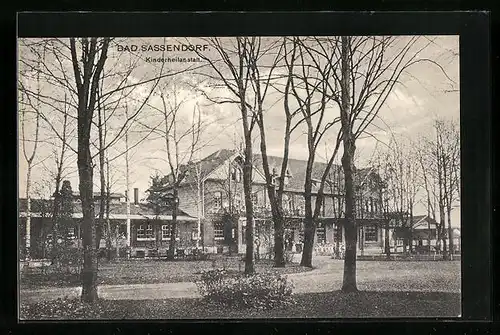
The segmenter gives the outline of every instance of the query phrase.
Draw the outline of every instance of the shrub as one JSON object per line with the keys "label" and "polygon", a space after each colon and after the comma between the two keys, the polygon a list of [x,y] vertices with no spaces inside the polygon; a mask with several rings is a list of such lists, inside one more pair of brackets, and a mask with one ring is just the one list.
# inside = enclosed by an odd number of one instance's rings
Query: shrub
{"label": "shrub", "polygon": [[292,285],[285,276],[267,273],[261,274],[246,275],[239,273],[231,273],[223,269],[216,269],[204,272],[201,277],[201,281],[197,282],[198,288],[204,299],[210,302],[234,307],[270,309],[282,305],[293,303],[292,294]]}
{"label": "shrub", "polygon": [[71,274],[69,273],[79,274],[81,270],[83,263],[83,251],[78,248],[72,248],[68,248],[60,249],[57,254],[53,257],[52,261],[52,265],[53,271]]}

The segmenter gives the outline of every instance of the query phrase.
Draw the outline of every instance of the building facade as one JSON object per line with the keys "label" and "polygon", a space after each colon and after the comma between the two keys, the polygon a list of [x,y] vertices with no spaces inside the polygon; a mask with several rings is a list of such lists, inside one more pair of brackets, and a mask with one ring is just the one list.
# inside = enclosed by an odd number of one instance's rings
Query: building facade
{"label": "building facade", "polygon": [[[246,248],[245,239],[246,225],[242,167],[242,157],[238,152],[230,150],[219,150],[201,160],[183,167],[183,178],[178,185],[178,197],[176,249],[188,254],[194,249],[203,248],[204,252],[215,253],[225,252],[244,253]],[[171,238],[172,208],[165,208],[160,212],[149,204],[138,201],[138,189],[134,189],[134,200],[128,204],[125,194],[110,194],[109,218],[113,247],[119,246],[122,253],[129,252],[132,257],[143,257],[167,254]],[[392,252],[397,252],[403,242],[395,223],[385,218],[382,201],[383,183],[374,169],[359,169],[355,175],[356,205],[356,220],[358,227],[358,238],[357,249],[359,255],[384,253],[388,242]],[[341,167],[333,165],[326,183],[324,201],[318,221],[315,238],[315,252],[330,254],[345,243],[344,223],[344,180]],[[290,252],[301,252],[303,244],[303,221],[305,209],[304,189],[306,161],[289,159],[284,180],[283,209],[286,217],[285,238],[285,249]],[[260,155],[255,155],[253,160],[252,201],[254,209],[255,247],[259,257],[271,256],[273,247],[273,226],[270,205]],[[51,200],[32,200],[31,227],[31,243],[32,257],[44,258],[43,241],[50,239],[52,221],[50,215]],[[75,240],[75,244],[81,243],[80,222],[82,215],[78,198],[75,194],[73,217],[75,226],[68,233]],[[19,241],[20,251],[25,250],[26,199],[20,199],[19,208]],[[317,162],[313,167],[313,208],[321,177],[326,164]],[[281,169],[282,159],[278,157],[268,156],[270,168],[276,176]],[[418,246],[428,242],[422,236],[422,232],[415,228],[415,236],[420,236],[411,242]],[[99,213],[99,194],[95,194],[95,214]],[[418,222],[415,227],[421,229],[425,220],[420,217],[414,217]],[[105,239],[101,239],[101,247],[105,247]],[[272,183],[282,182],[276,177]],[[431,243],[437,244],[434,237]]]}
{"label": "building facade", "polygon": [[[223,250],[245,253],[245,233],[246,229],[245,206],[243,187],[242,157],[238,152],[230,150],[219,150],[199,161],[185,167],[185,176],[178,188],[179,208],[190,216],[200,217],[202,227],[201,232],[203,245],[207,251]],[[357,221],[359,225],[358,253],[379,253],[383,251],[385,233],[381,227],[383,226],[382,199],[380,179],[373,169],[362,169],[356,174],[357,206]],[[345,242],[343,223],[344,207],[343,180],[342,170],[340,166],[333,166],[324,191],[325,196],[314,241],[318,251],[331,252],[333,247]],[[283,208],[285,213],[287,224],[285,232],[285,247],[292,252],[301,252],[303,239],[302,221],[305,211],[304,188],[306,166],[307,162],[303,160],[289,159],[284,180]],[[271,254],[273,235],[271,210],[260,155],[255,155],[253,159],[252,196],[255,230],[255,246],[260,254]],[[313,167],[313,207],[320,184],[320,179],[327,164],[315,163]],[[283,160],[279,157],[268,156],[270,170],[277,176],[273,181],[276,186],[279,181],[277,177]],[[219,218],[227,216],[237,217],[236,222],[232,222],[229,227]]]}

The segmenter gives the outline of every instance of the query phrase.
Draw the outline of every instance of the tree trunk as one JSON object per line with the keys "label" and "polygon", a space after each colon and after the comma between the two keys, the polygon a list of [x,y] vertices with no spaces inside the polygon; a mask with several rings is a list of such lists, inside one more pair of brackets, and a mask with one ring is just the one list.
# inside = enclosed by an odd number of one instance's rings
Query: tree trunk
{"label": "tree trunk", "polygon": [[116,258],[118,259],[120,257],[119,248],[119,224],[120,223],[116,222],[115,227],[115,236]]}
{"label": "tree trunk", "polygon": [[100,247],[100,242],[102,238],[103,229],[104,225],[105,203],[106,195],[106,183],[105,168],[104,145],[103,122],[103,116],[101,112],[100,98],[98,98],[97,106],[98,116],[98,131],[99,153],[99,165],[100,187],[99,215],[99,217],[96,228],[96,250],[99,251]]}
{"label": "tree trunk", "polygon": [[105,210],[105,201],[106,195],[105,186],[104,163],[104,159],[100,156],[99,161],[100,175],[100,189],[99,212],[99,216],[96,227],[96,243],[95,247],[98,252],[100,248],[100,242],[102,238],[103,227]]}
{"label": "tree trunk", "polygon": [[[245,274],[252,274],[255,272],[254,265],[254,243],[253,239],[254,229],[253,208],[252,195],[252,145],[250,136],[248,133],[245,137],[245,153],[243,171],[243,176],[244,192],[246,211],[246,242],[245,265]],[[246,122],[246,115],[244,120]]]}
{"label": "tree trunk", "polygon": [[342,159],[342,163],[344,170],[345,179],[346,199],[345,229],[346,247],[344,265],[344,270],[342,292],[352,292],[357,291],[356,276],[356,254],[357,234],[357,230],[355,216],[355,207],[354,186],[352,162],[354,151],[354,143],[350,144],[348,142],[344,146],[344,154]]}
{"label": "tree trunk", "polygon": [[28,162],[27,172],[26,191],[27,206],[26,211],[26,215],[25,238],[25,260],[29,260],[31,256],[31,196],[30,192],[31,182],[31,176],[32,166],[30,162]]}
{"label": "tree trunk", "polygon": [[385,225],[385,237],[384,242],[386,258],[389,259],[390,259],[391,255],[390,246],[389,229],[389,224],[388,220],[386,220]]}
{"label": "tree trunk", "polygon": [[440,217],[440,224],[441,236],[443,244],[443,259],[447,260],[449,257],[447,247],[447,243],[445,233],[445,221],[446,223],[445,217],[445,213],[444,206],[439,205]]}
{"label": "tree trunk", "polygon": [[356,276],[356,256],[357,230],[355,216],[356,202],[355,204],[354,167],[355,141],[352,126],[353,120],[350,120],[351,113],[350,98],[350,84],[351,80],[350,71],[350,37],[342,36],[341,57],[341,109],[340,109],[343,134],[343,142],[344,150],[342,158],[342,165],[344,173],[345,191],[345,231],[346,245],[342,291],[345,292],[352,292],[357,291]]}
{"label": "tree trunk", "polygon": [[103,69],[107,56],[107,51],[110,38],[103,38],[99,59],[95,62],[98,51],[98,39],[94,37],[89,39],[82,38],[82,56],[77,56],[76,38],[70,38],[70,46],[71,56],[78,97],[77,119],[78,147],[78,159],[79,187],[83,217],[82,221],[84,258],[82,273],[82,294],[81,299],[86,302],[94,302],[98,299],[97,288],[97,256],[95,248],[96,236],[95,226],[93,190],[93,165],[90,147],[90,142],[92,123],[98,90],[98,81]]}
{"label": "tree trunk", "polygon": [[302,256],[300,265],[307,267],[312,268],[312,260],[314,244],[314,239],[316,228],[313,221],[311,216],[306,216],[304,219],[304,242]]}
{"label": "tree trunk", "polygon": [[94,214],[93,187],[93,169],[87,137],[87,150],[79,150],[78,164],[80,183],[79,187],[82,206],[83,220],[82,219],[83,229],[83,245],[84,253],[83,258],[82,281],[82,301],[89,302],[94,302],[98,299],[97,290],[97,253],[95,248],[96,234]]}
{"label": "tree trunk", "polygon": [[109,262],[112,258],[112,237],[110,218],[110,201],[111,189],[110,180],[109,161],[107,161],[106,164],[107,169],[106,174],[107,179],[106,182],[106,231],[107,229],[106,239],[107,259]]}
{"label": "tree trunk", "polygon": [[282,215],[281,216],[277,216],[273,218],[274,226],[274,267],[285,267],[284,238],[284,219]]}
{"label": "tree trunk", "polygon": [[268,195],[270,202],[274,227],[274,267],[285,267],[284,248],[284,216],[282,202],[283,186],[286,170],[286,164],[288,159],[289,125],[288,120],[285,133],[285,143],[283,160],[279,178],[278,192],[276,192],[276,187],[273,183],[268,161],[265,131],[263,120],[263,116],[261,115],[258,123],[260,131],[260,136],[261,140],[260,144],[262,159],[262,164],[266,180]]}
{"label": "tree trunk", "polygon": [[449,259],[452,260],[453,260],[454,249],[453,232],[451,225],[451,207],[448,207],[447,210],[448,231],[449,247]]}
{"label": "tree trunk", "polygon": [[174,207],[172,211],[172,222],[171,226],[169,247],[167,258],[170,260],[174,260],[175,256],[176,239],[177,223],[178,200],[178,191],[176,185],[175,185],[173,189],[173,201]]}
{"label": "tree trunk", "polygon": [[[130,209],[131,209],[130,204],[130,181],[129,158],[129,147],[128,132],[128,128],[125,132],[125,149],[126,179],[126,236],[127,258],[130,258],[131,238],[131,230]],[[128,106],[125,106],[125,113],[127,120],[128,118]]]}
{"label": "tree trunk", "polygon": [[[313,162],[314,156],[310,154],[308,160],[306,170],[305,182],[304,186],[305,214],[303,222],[304,228],[304,242],[302,256],[300,264],[303,266],[312,267],[312,257],[314,245],[315,227],[315,220],[313,219],[312,202],[312,172]],[[311,148],[313,144],[309,134],[308,139],[309,153],[312,152]]]}
{"label": "tree trunk", "polygon": [[427,241],[429,252],[430,255],[431,253],[431,228],[430,205],[430,198],[428,195],[428,216],[427,220],[428,226],[427,224],[428,230]]}

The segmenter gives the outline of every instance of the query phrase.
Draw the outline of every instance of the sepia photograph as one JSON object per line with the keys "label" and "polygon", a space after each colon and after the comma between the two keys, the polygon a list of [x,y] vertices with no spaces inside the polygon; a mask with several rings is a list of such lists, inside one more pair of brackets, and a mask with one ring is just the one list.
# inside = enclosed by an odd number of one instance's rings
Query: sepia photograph
{"label": "sepia photograph", "polygon": [[411,318],[461,317],[461,219],[460,52],[458,35],[364,36],[117,37],[17,38],[18,166],[18,287],[20,320],[72,320],[275,319]]}

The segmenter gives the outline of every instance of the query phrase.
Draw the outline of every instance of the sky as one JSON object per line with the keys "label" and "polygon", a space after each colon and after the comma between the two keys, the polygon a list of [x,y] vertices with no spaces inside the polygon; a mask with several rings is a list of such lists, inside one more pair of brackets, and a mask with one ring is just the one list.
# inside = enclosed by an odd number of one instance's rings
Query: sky
{"label": "sky", "polygon": [[[151,175],[170,173],[166,159],[165,140],[161,133],[164,126],[158,128],[143,140],[153,126],[161,123],[162,92],[169,102],[177,99],[179,107],[177,124],[179,134],[189,128],[199,115],[202,122],[200,146],[193,159],[199,159],[221,148],[234,149],[240,146],[242,133],[239,108],[234,104],[212,104],[199,91],[210,92],[211,96],[230,98],[232,93],[225,89],[212,87],[213,81],[206,76],[214,74],[203,67],[207,65],[206,60],[190,63],[152,63],[149,58],[167,57],[172,58],[180,57],[197,58],[196,53],[191,51],[173,51],[174,47],[183,44],[199,45],[202,56],[217,60],[214,49],[204,50],[205,40],[193,38],[188,41],[183,38],[122,38],[114,41],[109,50],[106,72],[110,74],[126,70],[132,63],[134,67],[127,79],[127,83],[136,83],[160,74],[180,72],[190,67],[191,71],[167,77],[156,86],[146,105],[140,107],[152,89],[154,82],[150,82],[135,89],[122,91],[128,97],[113,105],[113,98],[109,99],[110,106],[117,106],[106,132],[106,141],[116,140],[109,152],[112,191],[124,193],[126,188],[124,155],[125,141],[118,132],[125,118],[123,101],[128,100],[126,106],[130,114],[139,110],[135,123],[129,124],[130,189],[139,188],[140,197],[144,197]],[[392,136],[402,136],[412,139],[428,136],[434,119],[438,117],[459,121],[459,36],[421,36],[417,46],[426,46],[418,57],[432,60],[418,62],[402,74],[399,84],[395,86],[373,123],[367,130],[371,135],[358,139],[357,146],[356,164],[360,167],[368,165],[376,152],[388,145]],[[41,106],[47,119],[59,132],[62,128],[61,106],[59,102],[65,99],[73,105],[75,100],[69,93],[64,94],[58,82],[47,83],[41,78],[37,83],[36,72],[26,66],[27,62],[33,65],[33,53],[26,45],[38,40],[24,40],[20,45],[19,57],[29,61],[19,63],[20,79],[32,91],[40,89],[47,98]],[[46,195],[52,185],[50,175],[54,170],[54,158],[61,150],[48,122],[41,120],[40,143],[37,149],[32,174],[33,190]],[[281,95],[270,89],[265,107],[265,118],[268,154],[281,156],[283,149],[284,116]],[[76,148],[74,119],[70,119],[69,126],[72,135],[66,159],[65,178],[70,180],[74,190],[78,190],[78,179],[75,154],[71,151]],[[70,63],[48,51],[44,55],[46,67],[51,69],[57,78],[63,79],[71,76]],[[290,158],[307,159],[307,146],[303,128],[299,127],[292,136]],[[25,197],[27,164],[23,153],[22,136],[23,123],[19,121],[19,195]],[[333,145],[335,132],[326,134],[318,149],[317,160],[324,160]],[[24,123],[24,137],[34,139],[34,119],[28,115]],[[110,91],[119,80],[110,75],[103,86],[103,91]],[[456,227],[460,222],[460,210],[459,206],[452,211],[452,221]],[[96,165],[94,191],[98,190],[99,177]],[[221,41],[228,49],[233,45],[232,40],[226,38]],[[417,205],[416,214],[424,214],[427,210],[421,205]],[[180,143],[181,152],[191,143],[186,139]],[[26,141],[25,146],[29,154],[33,147],[31,141]],[[165,46],[166,52],[153,50],[159,46]],[[259,151],[256,132],[254,150]],[[278,39],[265,38],[266,43],[272,43]],[[263,59],[263,64],[269,64],[272,58]],[[70,84],[75,80],[68,78]]]}

